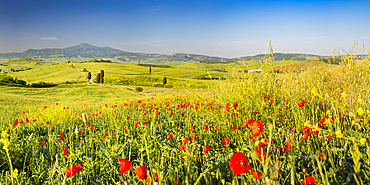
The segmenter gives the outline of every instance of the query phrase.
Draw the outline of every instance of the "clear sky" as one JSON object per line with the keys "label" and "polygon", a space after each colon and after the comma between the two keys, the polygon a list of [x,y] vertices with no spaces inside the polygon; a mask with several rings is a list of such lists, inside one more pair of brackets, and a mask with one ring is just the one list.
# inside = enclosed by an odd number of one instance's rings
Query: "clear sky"
{"label": "clear sky", "polygon": [[0,53],[11,52],[20,52],[28,49],[53,48],[60,48],[72,46],[82,43],[87,43],[98,46],[107,46],[131,52],[156,53],[168,54],[173,53],[188,53],[227,57],[247,56],[267,52],[269,40],[273,42],[274,52],[291,52],[330,55],[338,47],[348,49],[355,40],[360,39],[370,40],[370,1],[298,0],[283,1],[211,0],[119,0],[115,1],[107,0],[98,1],[94,0],[0,0]]}

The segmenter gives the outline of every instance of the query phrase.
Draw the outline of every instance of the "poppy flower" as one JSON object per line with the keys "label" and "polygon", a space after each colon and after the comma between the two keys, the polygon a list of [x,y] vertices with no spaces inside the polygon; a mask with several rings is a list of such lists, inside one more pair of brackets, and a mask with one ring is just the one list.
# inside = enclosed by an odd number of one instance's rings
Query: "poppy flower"
{"label": "poppy flower", "polygon": [[190,126],[189,129],[189,131],[192,131],[194,127],[192,126]]}
{"label": "poppy flower", "polygon": [[257,148],[256,147],[254,151],[258,154],[259,160],[261,163],[262,161],[262,155],[264,160],[267,156],[265,155],[267,155],[267,151],[263,151],[262,153],[262,149],[258,147]]}
{"label": "poppy flower", "polygon": [[169,132],[167,134],[167,138],[168,140],[172,138],[173,136],[173,134]]}
{"label": "poppy flower", "polygon": [[189,136],[190,138],[195,139],[196,136],[198,136],[198,134],[189,134]]}
{"label": "poppy flower", "polygon": [[258,171],[254,170],[252,170],[252,174],[255,179],[261,179],[262,175],[262,173]]}
{"label": "poppy flower", "polygon": [[249,117],[249,120],[244,122],[243,126],[242,127],[242,128],[246,128],[247,126],[252,124],[254,120],[253,117]]}
{"label": "poppy flower", "polygon": [[183,142],[183,144],[186,144],[188,142],[188,138],[186,137],[184,137]]}
{"label": "poppy flower", "polygon": [[209,151],[209,146],[207,145],[205,145],[203,149],[203,152],[206,153]]}
{"label": "poppy flower", "polygon": [[275,100],[271,98],[269,101],[269,102],[271,105],[274,101]]}
{"label": "poppy flower", "polygon": [[261,134],[262,134],[264,127],[263,122],[261,121],[255,121],[251,126],[252,134],[256,137],[257,137]]}
{"label": "poppy flower", "polygon": [[236,102],[238,101],[234,102],[233,107],[236,108],[238,107],[238,102]]}
{"label": "poppy flower", "polygon": [[156,182],[158,182],[158,175],[157,174],[153,174],[153,177]]}
{"label": "poppy flower", "polygon": [[340,119],[345,119],[345,115],[344,114],[340,114]]}
{"label": "poppy flower", "polygon": [[262,98],[264,101],[267,97],[267,95],[265,94],[264,95],[263,93]]}
{"label": "poppy flower", "polygon": [[284,152],[288,152],[291,148],[291,145],[288,141],[286,144],[286,147],[283,147]]}
{"label": "poppy flower", "polygon": [[18,123],[18,119],[16,119],[13,125],[13,127],[17,125]]}
{"label": "poppy flower", "polygon": [[230,141],[230,139],[228,138],[224,138],[222,142],[223,145],[225,146],[229,145]]}
{"label": "poppy flower", "polygon": [[248,159],[247,158],[243,153],[239,152],[235,153],[234,153],[230,160],[230,168],[233,173],[237,175],[240,175],[246,173],[247,171],[251,169],[251,167],[248,163]]}
{"label": "poppy flower", "polygon": [[298,106],[301,108],[304,106],[305,102],[306,101],[302,99],[298,102]]}
{"label": "poppy flower", "polygon": [[67,154],[68,152],[68,147],[65,147],[63,155],[64,158]]}
{"label": "poppy flower", "polygon": [[119,161],[118,164],[120,164],[119,171],[119,172],[123,174],[124,173],[130,170],[130,169],[132,165],[132,164],[129,160],[121,158],[119,158],[118,161]]}
{"label": "poppy flower", "polygon": [[181,153],[181,151],[185,151],[185,145],[183,144],[181,144],[179,149],[180,151]]}
{"label": "poppy flower", "polygon": [[57,140],[60,141],[64,138],[64,135],[63,135]]}
{"label": "poppy flower", "polygon": [[325,125],[326,125],[326,123],[330,122],[330,118],[329,115],[327,115],[320,120],[320,124]]}
{"label": "poppy flower", "polygon": [[44,146],[45,142],[43,138],[40,145],[40,147]]}
{"label": "poppy flower", "polygon": [[329,135],[328,138],[329,141],[332,140],[333,136]]}
{"label": "poppy flower", "polygon": [[233,130],[236,131],[237,129],[237,125],[233,125]]}
{"label": "poppy flower", "polygon": [[176,178],[176,183],[179,184],[178,178],[177,180]]}
{"label": "poppy flower", "polygon": [[79,133],[81,133],[83,131],[82,127],[78,132]]}
{"label": "poppy flower", "polygon": [[290,109],[287,105],[286,108],[286,110],[289,110]]}
{"label": "poppy flower", "polygon": [[209,128],[209,123],[207,121],[207,123],[203,125],[203,129],[207,130],[208,132]]}
{"label": "poppy flower", "polygon": [[141,179],[145,181],[147,177],[147,167],[145,166],[141,166],[135,169],[135,174]]}
{"label": "poppy flower", "polygon": [[302,181],[302,185],[315,185],[315,182],[314,177],[310,176],[308,176]]}
{"label": "poppy flower", "polygon": [[103,138],[104,140],[107,136],[106,132],[103,136]]}
{"label": "poppy flower", "polygon": [[215,128],[214,130],[216,133],[219,129],[220,128]]}
{"label": "poppy flower", "polygon": [[79,164],[77,164],[73,165],[74,166],[68,168],[64,171],[62,172],[68,177],[70,177],[82,170],[84,167]]}
{"label": "poppy flower", "polygon": [[319,154],[319,158],[322,162],[324,159],[324,155],[323,154]]}

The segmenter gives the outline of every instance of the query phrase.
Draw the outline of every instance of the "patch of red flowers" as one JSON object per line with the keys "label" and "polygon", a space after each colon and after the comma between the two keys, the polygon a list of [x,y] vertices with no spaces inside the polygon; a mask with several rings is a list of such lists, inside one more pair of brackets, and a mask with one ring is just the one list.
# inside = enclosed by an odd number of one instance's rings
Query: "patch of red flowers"
{"label": "patch of red flowers", "polygon": [[255,179],[261,179],[262,175],[262,173],[258,171],[254,170],[252,170],[252,174]]}
{"label": "patch of red flowers", "polygon": [[308,176],[302,181],[302,185],[315,185],[315,181],[314,177],[310,176]]}
{"label": "patch of red flowers", "polygon": [[223,145],[225,146],[229,145],[230,141],[230,139],[228,138],[224,138],[222,142]]}
{"label": "patch of red flowers", "polygon": [[262,135],[263,129],[264,131],[264,126],[262,121],[255,121],[251,126],[252,134],[256,137],[258,137],[261,133]]}
{"label": "patch of red flowers", "polygon": [[118,161],[119,161],[118,164],[120,164],[119,171],[119,172],[123,174],[124,173],[130,170],[130,169],[132,165],[132,164],[129,160],[121,158],[119,158]]}
{"label": "patch of red flowers", "polygon": [[63,172],[67,177],[71,177],[75,174],[76,174],[84,168],[84,167],[79,164],[77,164],[73,165],[74,166],[68,168]]}
{"label": "patch of red flowers", "polygon": [[298,103],[298,105],[301,109],[305,104],[305,100],[301,99]]}

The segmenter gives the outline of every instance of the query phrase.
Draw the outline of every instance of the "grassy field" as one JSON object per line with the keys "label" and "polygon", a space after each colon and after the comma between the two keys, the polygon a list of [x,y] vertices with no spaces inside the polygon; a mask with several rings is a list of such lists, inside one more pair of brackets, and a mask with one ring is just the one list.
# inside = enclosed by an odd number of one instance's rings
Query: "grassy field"
{"label": "grassy field", "polygon": [[[1,86],[0,99],[0,133],[0,183],[8,184],[214,184],[370,184],[370,151],[369,147],[370,115],[370,78],[370,60],[354,61],[350,60],[346,64],[330,65],[315,61],[307,62],[278,61],[258,65],[263,69],[261,73],[242,73],[238,72],[254,68],[251,63],[237,65],[188,63],[170,68],[152,68],[152,75],[147,74],[149,68],[135,65],[108,63],[73,63],[75,69],[64,63],[8,74],[30,82],[45,81],[60,83],[69,80],[79,82],[75,84],[62,84],[49,88],[37,88]],[[175,77],[184,84],[194,87],[194,78],[211,71],[214,76],[227,74],[225,80],[204,81],[213,83],[203,90],[175,89],[156,87],[144,87],[143,92],[135,92],[136,85],[119,85],[112,83],[101,85],[86,84],[84,68],[94,73],[104,70],[108,81],[115,76],[120,80],[142,81],[160,83],[162,76]],[[275,66],[291,65],[278,74],[272,70]]]}
{"label": "grassy field", "polygon": [[48,66],[56,64],[57,63],[52,62],[42,61],[33,59],[25,58],[19,58],[21,59],[17,59],[5,61],[0,62],[0,68],[2,71],[3,72],[12,72],[11,69],[12,69],[15,71],[23,71],[41,67],[46,66]]}

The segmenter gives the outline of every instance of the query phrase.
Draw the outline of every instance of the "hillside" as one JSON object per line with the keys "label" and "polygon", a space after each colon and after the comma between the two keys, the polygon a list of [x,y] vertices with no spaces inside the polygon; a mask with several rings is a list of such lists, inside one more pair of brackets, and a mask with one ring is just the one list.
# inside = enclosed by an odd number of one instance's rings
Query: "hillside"
{"label": "hillside", "polygon": [[[20,53],[0,53],[0,60],[23,58],[41,59],[51,61],[56,61],[61,62],[70,60],[71,61],[86,61],[98,59],[108,59],[114,62],[127,63],[138,63],[136,62],[144,63],[165,64],[169,63],[172,65],[180,65],[184,62],[191,61],[200,61],[203,63],[230,63],[238,61],[262,61],[266,59],[266,54],[260,54],[253,56],[249,56],[233,58],[226,58],[194,54],[178,53],[166,55],[162,54],[133,53],[107,47],[99,47],[84,43],[75,46],[63,48],[32,49],[30,49]],[[315,60],[319,60],[327,57],[309,54],[287,53],[274,53],[274,60],[294,60],[298,61]]]}
{"label": "hillside", "polygon": [[56,64],[55,62],[50,62],[33,59],[27,58],[18,58],[20,59],[16,59],[7,61],[0,62],[0,71],[3,72],[22,71],[24,71],[40,67],[45,66]]}

